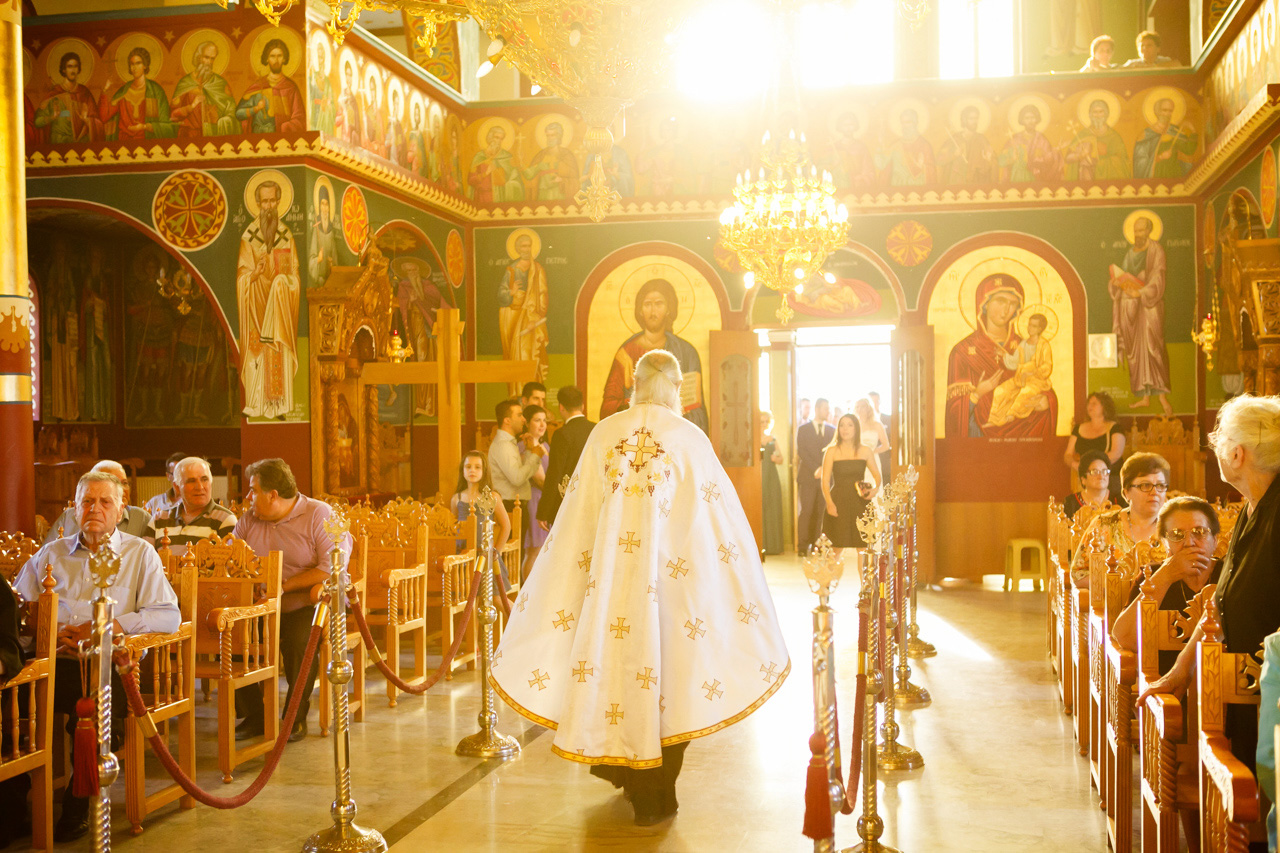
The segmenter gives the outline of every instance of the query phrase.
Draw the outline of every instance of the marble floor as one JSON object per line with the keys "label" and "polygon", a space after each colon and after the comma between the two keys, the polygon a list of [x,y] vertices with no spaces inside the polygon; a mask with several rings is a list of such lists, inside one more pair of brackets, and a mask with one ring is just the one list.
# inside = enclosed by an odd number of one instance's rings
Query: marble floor
{"label": "marble floor", "polygon": [[[353,787],[361,824],[381,830],[393,851],[456,850],[799,851],[812,849],[800,831],[812,709],[809,660],[812,596],[794,558],[774,558],[766,566],[794,664],[791,678],[769,703],[741,724],[690,744],[679,784],[680,812],[674,819],[652,829],[634,826],[630,805],[605,783],[550,753],[552,734],[502,707],[499,727],[520,740],[524,752],[507,762],[464,759],[452,754],[458,739],[475,731],[479,696],[475,672],[441,683],[422,698],[403,698],[394,710],[375,691],[364,721],[352,727]],[[1000,593],[998,577],[984,584],[921,592],[920,634],[940,648],[938,656],[916,665],[913,680],[933,693],[933,707],[902,714],[902,741],[922,752],[925,768],[881,779],[880,794],[887,842],[905,853],[1030,851],[1095,853],[1106,850],[1104,819],[1089,788],[1087,765],[1069,739],[1070,719],[1060,711],[1044,652],[1044,593]],[[130,836],[119,785],[114,793],[114,847],[132,853],[169,853],[201,847],[263,851],[297,851],[310,833],[331,825],[332,742],[319,736],[313,704],[310,738],[288,748],[276,776],[253,803],[236,811],[163,809],[149,820],[142,835]],[[232,785],[220,784],[212,742],[216,701],[199,705],[199,783],[221,795],[239,791],[261,767],[260,759],[244,766]],[[841,684],[851,686],[855,660],[856,588],[847,584],[834,594]],[[842,848],[856,843],[855,816],[837,818],[837,841]],[[846,745],[852,711],[847,702],[842,713]],[[384,681],[371,671],[370,688],[380,692]]]}

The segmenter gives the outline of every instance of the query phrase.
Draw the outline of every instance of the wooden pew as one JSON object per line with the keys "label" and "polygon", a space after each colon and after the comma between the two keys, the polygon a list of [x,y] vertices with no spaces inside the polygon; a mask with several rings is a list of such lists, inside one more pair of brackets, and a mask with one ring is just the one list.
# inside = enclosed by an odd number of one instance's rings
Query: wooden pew
{"label": "wooden pew", "polygon": [[[1186,723],[1195,721],[1194,690],[1188,693],[1186,702],[1171,694],[1156,694],[1147,697],[1138,711],[1141,778],[1141,829],[1143,853],[1176,853],[1179,848],[1179,810],[1197,810],[1198,805],[1195,787],[1199,774],[1194,737],[1189,743]],[[1207,595],[1197,595],[1185,611],[1161,611],[1150,584],[1144,584],[1139,601],[1138,644],[1139,667],[1137,692],[1141,693],[1161,677],[1159,652],[1181,652],[1199,621]],[[1190,786],[1179,782],[1189,776]]]}
{"label": "wooden pew", "polygon": [[1088,661],[1089,758],[1091,779],[1098,792],[1100,808],[1107,809],[1108,781],[1106,751],[1106,740],[1108,708],[1106,692],[1106,644],[1109,637],[1109,627],[1106,621],[1106,596],[1108,575],[1119,572],[1119,561],[1114,550],[1108,548],[1105,561],[1096,554],[1090,562],[1089,608],[1087,625]]}
{"label": "wooden pew", "polygon": [[[27,621],[34,636],[34,656],[0,690],[0,782],[24,774],[31,774],[32,847],[44,850],[53,849],[53,781],[54,771],[53,716],[54,671],[58,625],[58,600],[50,566],[41,582],[44,591],[33,604],[34,612],[29,612]],[[0,583],[11,583],[7,575]]]}
{"label": "wooden pew", "polygon": [[[168,577],[178,599],[181,621],[177,631],[170,634],[140,634],[124,637],[123,647],[134,662],[142,661],[136,679],[145,705],[167,741],[168,722],[176,720],[178,735],[178,764],[189,777],[195,778],[195,688],[197,571],[194,555],[188,554],[175,563],[172,559],[165,561],[175,570]],[[146,790],[145,739],[138,717],[130,714],[126,720],[124,745],[121,756],[124,763],[126,790],[126,810],[133,836],[143,832],[142,822],[146,815],[177,799],[183,809],[193,808],[196,802],[175,782],[149,794]],[[125,701],[123,696],[113,701]]]}
{"label": "wooden pew", "polygon": [[[1071,664],[1073,703],[1074,710],[1073,725],[1077,746],[1081,755],[1090,756],[1091,732],[1094,716],[1091,711],[1090,680],[1091,661],[1089,644],[1091,603],[1090,589],[1079,587],[1074,578],[1070,578],[1070,589],[1069,612],[1071,616]],[[1089,550],[1091,566],[1096,561],[1106,561],[1105,542],[1099,533],[1089,541],[1082,541],[1077,547]],[[1099,569],[1099,575],[1106,570]]]}
{"label": "wooden pew", "polygon": [[[282,554],[276,550],[259,556],[243,541],[229,534],[224,541],[215,536],[196,542],[188,551],[194,558],[197,581],[195,677],[215,682],[218,690],[218,737],[219,765],[225,782],[231,782],[235,767],[272,749],[280,733],[279,652],[279,611],[282,588]],[[244,689],[259,689],[263,690],[264,736],[242,748],[235,744],[235,692]],[[160,551],[171,577],[178,571],[173,553]],[[255,594],[255,586],[263,591],[261,598]]]}
{"label": "wooden pew", "polygon": [[0,532],[0,576],[11,584],[16,581],[17,574],[30,558],[41,548],[40,541],[29,538],[20,532]]}
{"label": "wooden pew", "polygon": [[1254,654],[1226,653],[1216,603],[1207,601],[1202,639],[1199,645],[1196,696],[1198,712],[1199,793],[1201,853],[1246,853],[1249,845],[1250,825],[1260,819],[1259,789],[1251,765],[1247,766],[1233,755],[1230,742],[1224,731],[1227,706],[1233,704],[1257,707],[1261,660]]}

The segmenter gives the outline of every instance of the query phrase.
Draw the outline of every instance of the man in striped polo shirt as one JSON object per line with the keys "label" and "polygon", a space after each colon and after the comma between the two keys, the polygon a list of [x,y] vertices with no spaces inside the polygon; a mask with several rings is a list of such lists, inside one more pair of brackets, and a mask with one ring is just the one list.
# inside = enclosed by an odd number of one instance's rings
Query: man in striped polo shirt
{"label": "man in striped polo shirt", "polygon": [[161,541],[167,532],[171,551],[177,555],[185,555],[188,545],[215,534],[222,539],[233,531],[237,520],[234,514],[212,500],[212,479],[210,467],[204,459],[197,457],[187,457],[176,464],[174,471],[174,481],[181,499],[179,504],[159,514],[154,520],[157,542]]}

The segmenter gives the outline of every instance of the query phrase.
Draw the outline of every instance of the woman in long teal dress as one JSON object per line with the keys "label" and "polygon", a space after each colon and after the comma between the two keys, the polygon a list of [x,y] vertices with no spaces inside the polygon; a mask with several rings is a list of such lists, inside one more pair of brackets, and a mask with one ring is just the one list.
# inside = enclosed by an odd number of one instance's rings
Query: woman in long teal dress
{"label": "woman in long teal dress", "polygon": [[761,450],[762,470],[763,548],[763,553],[767,555],[777,555],[783,552],[784,545],[781,483],[777,466],[783,462],[783,456],[778,447],[776,438],[769,433],[772,423],[771,413],[761,411],[760,415],[763,446]]}

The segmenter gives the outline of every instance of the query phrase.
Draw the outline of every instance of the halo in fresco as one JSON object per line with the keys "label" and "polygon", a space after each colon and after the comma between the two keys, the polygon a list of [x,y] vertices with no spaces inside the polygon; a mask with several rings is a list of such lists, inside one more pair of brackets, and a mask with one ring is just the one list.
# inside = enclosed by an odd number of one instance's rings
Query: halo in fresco
{"label": "halo in fresco", "polygon": [[230,62],[232,51],[231,43],[222,32],[209,28],[202,28],[194,31],[185,36],[178,46],[178,51],[182,67],[184,73],[192,73],[195,63],[195,52],[200,45],[206,42],[212,42],[217,48],[217,55],[213,65],[213,71],[220,75],[224,73]]}
{"label": "halo in fresco", "polygon": [[344,239],[349,250],[358,256],[363,250],[369,238],[370,229],[368,208],[363,194],[359,188],[354,185],[348,185],[344,192],[341,205],[341,219]]}
{"label": "halo in fresco", "polygon": [[313,187],[312,206],[312,210],[318,214],[321,188],[327,188],[329,201],[330,205],[331,215],[335,212],[334,209],[338,200],[333,186],[329,177],[322,175],[317,178]]}
{"label": "halo in fresco", "polygon": [[1179,125],[1186,115],[1187,107],[1184,94],[1178,89],[1168,86],[1161,86],[1150,90],[1144,99],[1142,108],[1144,117],[1148,125],[1154,125],[1157,121],[1155,106],[1160,100],[1167,99],[1171,100],[1173,104],[1172,122]]}
{"label": "halo in fresco", "polygon": [[413,122],[414,109],[417,109],[422,122],[422,128],[429,130],[429,125],[430,113],[427,107],[425,99],[421,93],[415,90],[410,92],[409,102],[407,106],[407,115],[409,124],[411,129],[418,129]]}
{"label": "halo in fresco", "polygon": [[659,256],[653,256],[644,264],[632,270],[626,275],[621,288],[618,304],[619,317],[630,335],[642,331],[636,322],[634,314],[636,294],[647,281],[658,278],[667,280],[673,287],[678,298],[679,308],[673,330],[678,336],[688,327],[697,313],[698,299],[692,271],[686,264],[677,264]]}
{"label": "halo in fresco", "polygon": [[851,114],[856,118],[858,125],[858,130],[852,137],[856,139],[862,138],[868,132],[868,111],[863,105],[851,103],[843,105],[836,109],[831,110],[828,114],[828,131],[833,139],[840,135],[838,128],[841,119],[847,114]]}
{"label": "halo in fresco", "polygon": [[534,128],[534,138],[539,150],[547,148],[546,127],[552,123],[559,123],[563,129],[563,135],[562,146],[569,146],[573,139],[575,127],[573,122],[565,115],[558,113],[551,113],[541,116],[537,121]]}
{"label": "halo in fresco", "polygon": [[219,236],[226,222],[228,206],[225,193],[220,183],[210,173],[194,170],[186,170],[169,175],[159,186],[153,199],[152,210],[153,222],[157,231],[168,244],[183,251],[194,251],[209,245]]}
{"label": "halo in fresco", "polygon": [[1043,297],[1040,278],[1030,266],[1021,259],[1006,257],[992,257],[978,262],[964,275],[957,293],[959,313],[971,331],[976,329],[975,297],[978,286],[988,275],[1003,273],[1013,276],[1022,285],[1027,305],[1042,303]]}
{"label": "halo in fresco", "polygon": [[338,83],[340,88],[345,91],[347,71],[350,67],[353,84],[358,88],[360,79],[359,61],[353,50],[349,47],[344,47],[339,54],[338,64],[340,73]]}
{"label": "halo in fresco", "polygon": [[902,137],[901,114],[908,109],[914,110],[917,115],[917,129],[920,134],[924,134],[929,126],[931,116],[929,106],[923,101],[913,98],[905,98],[894,103],[889,109],[887,122],[889,128],[893,135],[898,137]]}
{"label": "halo in fresco", "polygon": [[1277,201],[1277,167],[1275,150],[1269,145],[1264,151],[1260,167],[1260,185],[1259,200],[1263,224],[1269,229],[1275,221]]}
{"label": "halo in fresco", "polygon": [[1134,241],[1134,224],[1138,218],[1148,218],[1152,224],[1152,229],[1148,239],[1152,241],[1159,241],[1163,233],[1163,223],[1158,214],[1148,209],[1140,209],[1131,212],[1123,222],[1123,233],[1125,238],[1131,245]]}
{"label": "halo in fresco", "polygon": [[1043,133],[1051,121],[1051,110],[1048,101],[1044,98],[1035,94],[1025,94],[1014,99],[1009,108],[1007,116],[1009,128],[1015,133],[1020,132],[1022,127],[1019,117],[1023,109],[1028,106],[1035,106],[1039,112],[1040,120],[1036,127],[1037,131]]}
{"label": "halo in fresco", "polygon": [[963,111],[970,106],[975,107],[978,111],[978,123],[976,129],[978,133],[985,133],[989,128],[991,120],[991,107],[985,99],[974,97],[966,97],[960,99],[954,104],[949,113],[949,126],[951,130],[958,131],[962,129],[961,118]]}
{"label": "halo in fresco", "polygon": [[363,88],[366,98],[375,110],[382,105],[383,91],[382,75],[380,67],[370,61],[366,65],[363,77]]}
{"label": "halo in fresco", "polygon": [[531,245],[532,257],[536,259],[540,253],[542,247],[540,238],[535,230],[528,228],[519,228],[512,231],[508,236],[506,243],[506,251],[511,261],[520,258],[516,249],[516,241],[522,236],[527,236],[531,238]]}
{"label": "halo in fresco", "polygon": [[308,39],[308,47],[311,57],[316,56],[318,47],[322,65],[320,71],[323,76],[328,76],[331,70],[332,62],[332,46],[326,32],[323,28],[315,28]]}
{"label": "halo in fresco", "polygon": [[[409,106],[404,96],[404,85],[399,78],[392,76],[387,85],[387,95],[388,117],[403,120],[405,116],[405,110]],[[391,105],[394,99],[392,97],[393,93],[397,95],[400,106],[400,115],[391,115]]]}
{"label": "halo in fresco", "polygon": [[1057,313],[1048,305],[1037,303],[1033,303],[1022,308],[1015,321],[1015,329],[1020,337],[1025,340],[1029,335],[1028,328],[1030,317],[1036,314],[1043,314],[1047,321],[1047,326],[1042,336],[1047,340],[1052,340],[1060,329],[1060,323]]}
{"label": "halo in fresco", "polygon": [[444,112],[442,107],[437,103],[433,101],[427,105],[427,126],[429,134],[433,140],[438,139],[443,128],[444,120]]}
{"label": "halo in fresco", "polygon": [[303,60],[303,46],[298,34],[288,28],[268,26],[259,31],[251,43],[248,59],[255,74],[259,76],[265,76],[269,70],[261,61],[263,48],[271,39],[280,39],[288,49],[288,57],[282,67],[282,72],[286,77],[291,76]]}
{"label": "halo in fresco", "polygon": [[[136,32],[127,35],[116,42],[114,49],[114,64],[117,76],[123,81],[131,80],[128,57],[131,51],[140,47],[148,51],[150,62],[147,78],[153,79],[158,75],[165,61],[166,50],[158,39],[146,33]],[[82,79],[87,79],[84,69],[82,69]]]}
{"label": "halo in fresco", "polygon": [[27,88],[32,84],[35,62],[35,57],[28,48],[24,47],[22,53],[23,89]]}
{"label": "halo in fresco", "polygon": [[290,209],[293,203],[294,188],[289,178],[283,173],[275,169],[264,169],[254,174],[247,183],[244,195],[245,207],[251,216],[257,217],[259,213],[259,206],[256,199],[256,194],[258,186],[267,181],[274,181],[280,188],[281,195],[278,205],[279,216],[283,219]]}
{"label": "halo in fresco", "polygon": [[[68,52],[74,52],[79,55],[81,62],[81,70],[78,80],[83,84],[92,77],[96,61],[96,53],[87,42],[77,38],[64,38],[55,42],[49,49],[46,58],[46,66],[49,80],[54,81],[62,80],[59,68],[61,57]],[[34,59],[29,67],[27,63],[29,54],[24,47],[24,80],[29,80],[34,66]],[[123,79],[128,79],[126,62],[126,73]]]}
{"label": "halo in fresco", "polygon": [[1121,104],[1116,94],[1107,89],[1094,89],[1084,93],[1077,104],[1077,118],[1081,126],[1087,128],[1092,124],[1089,112],[1092,104],[1096,101],[1100,100],[1106,103],[1108,108],[1107,126],[1114,127],[1121,116]]}
{"label": "halo in fresco", "polygon": [[465,250],[462,236],[459,230],[453,229],[449,232],[446,242],[445,269],[450,282],[455,288],[462,285],[465,275]]}
{"label": "halo in fresco", "polygon": [[476,133],[477,147],[483,149],[486,145],[487,135],[492,127],[497,126],[502,128],[505,134],[502,147],[509,150],[514,143],[515,137],[515,126],[510,120],[500,116],[494,116],[481,121],[477,126]]}

